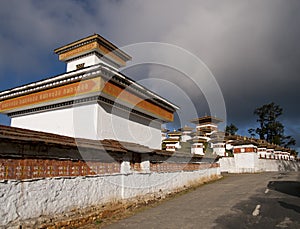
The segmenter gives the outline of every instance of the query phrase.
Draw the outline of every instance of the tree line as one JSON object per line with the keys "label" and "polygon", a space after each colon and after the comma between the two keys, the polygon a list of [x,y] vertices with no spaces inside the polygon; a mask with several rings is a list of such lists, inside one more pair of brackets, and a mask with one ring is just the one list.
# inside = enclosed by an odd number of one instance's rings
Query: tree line
{"label": "tree line", "polygon": [[[266,104],[262,106],[255,109],[254,111],[254,115],[257,116],[257,121],[259,125],[256,129],[252,128],[248,129],[248,133],[253,137],[257,136],[261,139],[266,140],[267,142],[282,146],[282,147],[289,148],[296,144],[296,140],[291,136],[285,135],[284,131],[284,127],[283,123],[279,121],[279,117],[283,114],[283,109],[278,105],[273,102],[272,103]],[[228,135],[235,135],[238,129],[235,125],[231,123],[231,124],[226,126],[225,133]]]}

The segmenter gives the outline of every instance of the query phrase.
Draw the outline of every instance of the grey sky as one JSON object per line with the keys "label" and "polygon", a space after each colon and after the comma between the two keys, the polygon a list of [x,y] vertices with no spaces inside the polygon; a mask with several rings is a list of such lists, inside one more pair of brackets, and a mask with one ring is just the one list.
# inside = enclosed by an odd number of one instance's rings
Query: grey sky
{"label": "grey sky", "polygon": [[[255,125],[255,118],[252,113],[256,107],[273,101],[284,108],[283,120],[287,127],[287,132],[295,137],[300,147],[300,109],[299,105],[300,66],[299,62],[300,58],[300,0],[257,0],[245,1],[241,0],[209,1],[66,1],[55,0],[49,1],[25,1],[2,0],[0,10],[0,81],[2,90],[63,72],[64,66],[53,53],[53,49],[72,41],[97,32],[120,47],[138,42],[156,41],[177,45],[196,55],[205,62],[212,72],[220,86],[226,103],[228,121],[236,124],[244,134],[243,130]],[[167,74],[168,70],[147,66],[147,73],[154,75],[158,72]],[[203,109],[203,114],[207,112],[205,102],[201,101],[198,105],[199,110]],[[176,99],[170,90],[169,99]],[[202,96],[199,92],[192,96]]]}

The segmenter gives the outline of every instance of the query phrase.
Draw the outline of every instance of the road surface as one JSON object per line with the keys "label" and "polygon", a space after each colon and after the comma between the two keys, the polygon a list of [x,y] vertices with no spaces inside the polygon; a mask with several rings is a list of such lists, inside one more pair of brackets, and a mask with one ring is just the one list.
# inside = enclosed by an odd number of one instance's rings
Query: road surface
{"label": "road surface", "polygon": [[296,172],[290,172],[288,173],[270,173],[225,175],[223,179],[200,187],[193,191],[165,202],[153,208],[140,212],[135,215],[105,227],[110,229],[119,228],[189,228],[300,228],[300,175]]}

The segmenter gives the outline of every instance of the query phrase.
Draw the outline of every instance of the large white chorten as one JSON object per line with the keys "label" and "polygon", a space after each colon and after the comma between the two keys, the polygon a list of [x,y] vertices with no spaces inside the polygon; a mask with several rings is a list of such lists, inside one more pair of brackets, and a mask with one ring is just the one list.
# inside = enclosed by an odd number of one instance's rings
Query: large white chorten
{"label": "large white chorten", "polygon": [[114,139],[122,141],[133,142],[155,148],[161,148],[161,123],[173,121],[173,114],[178,107],[165,99],[147,89],[119,72],[119,68],[124,66],[132,58],[100,35],[96,34],[55,49],[55,53],[59,55],[59,59],[67,64],[66,73],[5,91],[0,92],[0,112],[6,114],[11,117],[11,126],[75,137],[99,140],[104,139]]}

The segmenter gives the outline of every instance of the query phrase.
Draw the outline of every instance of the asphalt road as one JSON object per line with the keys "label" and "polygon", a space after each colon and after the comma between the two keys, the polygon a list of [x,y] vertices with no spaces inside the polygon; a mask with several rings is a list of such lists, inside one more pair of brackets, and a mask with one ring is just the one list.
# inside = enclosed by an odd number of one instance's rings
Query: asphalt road
{"label": "asphalt road", "polygon": [[140,212],[133,216],[108,226],[104,228],[141,228],[145,229],[150,228],[249,228],[300,228],[300,174],[295,172],[287,173],[271,173],[251,174],[227,175],[222,179],[216,182],[202,186],[193,191],[165,202],[153,208]]}

